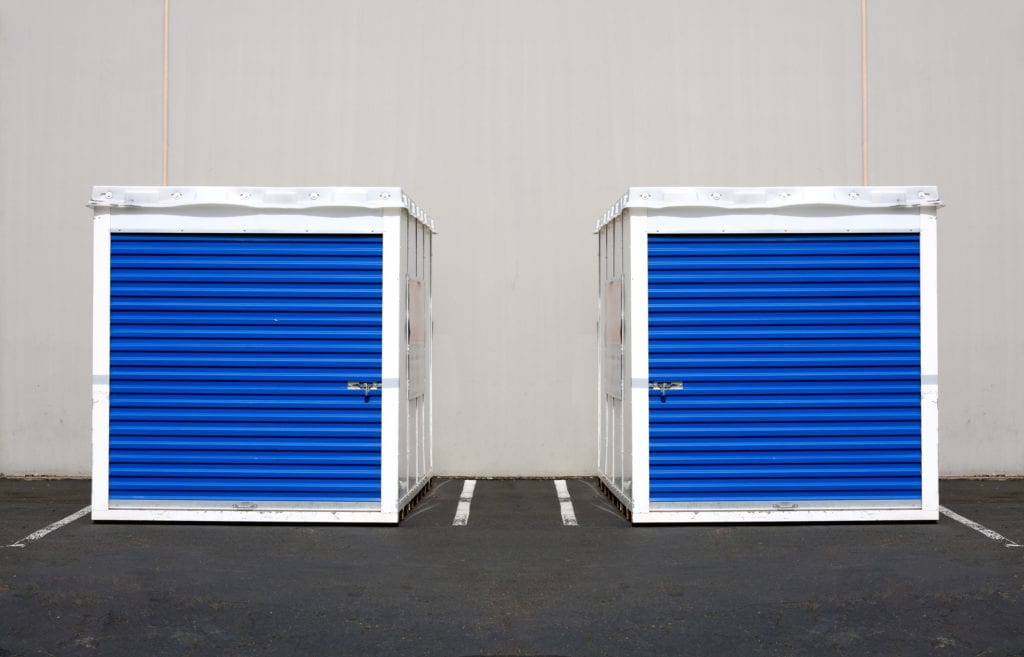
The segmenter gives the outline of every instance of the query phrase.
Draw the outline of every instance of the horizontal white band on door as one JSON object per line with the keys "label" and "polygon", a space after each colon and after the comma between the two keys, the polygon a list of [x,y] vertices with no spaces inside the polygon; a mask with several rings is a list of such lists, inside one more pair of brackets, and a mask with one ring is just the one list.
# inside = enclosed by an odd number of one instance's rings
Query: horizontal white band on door
{"label": "horizontal white band on door", "polygon": [[883,510],[900,509],[922,509],[921,500],[835,500],[831,501],[809,500],[799,500],[792,503],[791,507],[785,503],[775,502],[744,501],[702,502],[651,502],[650,507],[652,512],[664,512],[693,510],[708,511],[769,511],[782,513],[788,512],[838,509],[879,509]]}
{"label": "horizontal white band on door", "polygon": [[263,212],[257,215],[224,215],[220,213],[206,213],[196,211],[188,216],[139,212],[120,213],[115,210],[110,219],[111,232],[144,233],[184,233],[189,234],[230,233],[357,234],[378,234],[383,232],[383,223],[379,214],[370,214],[343,210],[329,215],[310,216],[306,214]]}
{"label": "horizontal white band on door", "polygon": [[109,509],[141,509],[190,510],[218,510],[239,513],[254,511],[299,511],[324,510],[376,512],[380,510],[380,502],[319,502],[263,501],[249,502],[245,501],[173,500],[121,500],[111,499],[109,505]]}
{"label": "horizontal white band on door", "polygon": [[796,216],[788,213],[782,214],[749,212],[722,214],[706,211],[702,214],[695,214],[691,212],[667,215],[652,214],[647,217],[648,232],[657,234],[778,233],[897,233],[920,232],[920,215],[895,216],[891,213],[885,214],[858,214],[854,217],[848,216]]}
{"label": "horizontal white band on door", "polygon": [[396,524],[398,520],[398,511],[305,510],[300,511],[260,509],[246,513],[235,510],[207,509],[98,509],[94,507],[92,513],[92,520],[100,521],[199,522],[264,523],[317,523],[326,524],[341,523]]}
{"label": "horizontal white band on door", "polygon": [[775,511],[754,510],[740,511],[668,511],[634,512],[632,518],[633,524],[664,523],[734,523],[769,522],[773,523],[796,522],[800,523],[809,522],[884,522],[907,521],[937,521],[939,514],[938,509],[822,509],[818,510]]}

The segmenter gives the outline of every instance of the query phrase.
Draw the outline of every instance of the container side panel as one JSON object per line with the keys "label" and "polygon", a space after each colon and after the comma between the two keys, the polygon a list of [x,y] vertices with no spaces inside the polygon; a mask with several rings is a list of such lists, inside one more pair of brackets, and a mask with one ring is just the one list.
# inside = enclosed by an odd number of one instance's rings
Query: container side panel
{"label": "container side panel", "polygon": [[406,217],[403,241],[405,282],[402,339],[404,358],[403,367],[406,393],[401,401],[404,407],[404,426],[400,438],[399,465],[399,490],[400,498],[416,490],[427,475],[429,407],[430,329],[429,322],[430,282],[427,270],[428,229],[411,218]]}
{"label": "container side panel", "polygon": [[429,230],[423,230],[423,264],[426,283],[426,318],[427,340],[426,358],[427,376],[425,402],[423,406],[423,413],[424,441],[421,462],[423,478],[433,475],[433,354],[434,344],[433,311],[433,270],[432,257],[433,253],[432,234]]}
{"label": "container side panel", "polygon": [[599,385],[599,471],[619,494],[629,496],[631,486],[628,448],[624,433],[626,386],[624,382],[625,371],[626,307],[627,282],[625,278],[623,255],[624,251],[624,221],[620,218],[602,228],[599,238],[599,313],[598,317]]}
{"label": "container side panel", "polygon": [[382,237],[378,236],[111,235],[111,307],[110,499],[155,500],[373,502],[380,500],[381,448],[381,390],[348,390],[349,383],[381,382]]}
{"label": "container side panel", "polygon": [[645,208],[630,208],[620,221],[623,225],[622,255],[624,278],[627,282],[624,325],[625,341],[624,385],[629,390],[625,396],[623,432],[629,483],[628,487],[629,503],[633,513],[644,513],[650,509],[648,448],[649,426],[648,407],[646,391],[649,373],[648,352],[648,243],[649,217]]}
{"label": "container side panel", "polygon": [[610,439],[608,416],[607,386],[604,380],[607,373],[604,364],[606,349],[604,342],[605,320],[605,287],[608,276],[607,260],[608,262],[607,249],[609,230],[606,226],[601,228],[598,235],[597,322],[597,332],[596,341],[597,361],[596,365],[598,374],[597,387],[597,404],[598,408],[597,421],[597,465],[599,474],[607,478],[611,476],[608,459]]}
{"label": "container side panel", "polygon": [[398,349],[399,356],[397,360],[399,385],[398,403],[397,462],[397,499],[402,499],[410,489],[413,458],[411,454],[415,438],[415,424],[412,417],[414,403],[413,396],[413,383],[409,368],[410,364],[409,351],[410,342],[409,327],[411,297],[414,293],[412,286],[415,274],[415,253],[416,247],[415,234],[410,224],[410,218],[404,211],[399,218],[399,240],[398,277],[401,298],[399,304]]}
{"label": "container side panel", "polygon": [[651,502],[785,502],[805,500],[906,500],[909,507],[921,504],[921,400],[919,236],[914,234],[745,235],[649,236],[649,358],[652,387],[649,394]]}

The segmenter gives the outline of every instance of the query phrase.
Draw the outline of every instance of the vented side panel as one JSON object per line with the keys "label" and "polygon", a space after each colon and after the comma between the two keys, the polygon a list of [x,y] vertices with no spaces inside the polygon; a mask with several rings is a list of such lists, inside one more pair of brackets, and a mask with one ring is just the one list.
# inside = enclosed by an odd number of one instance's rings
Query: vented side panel
{"label": "vented side panel", "polygon": [[682,382],[684,389],[650,393],[650,481],[652,502],[751,502],[805,500],[920,500],[921,494],[919,235],[830,234],[826,235],[739,235],[649,236],[649,361],[651,382]]}
{"label": "vented side panel", "polygon": [[152,500],[373,502],[380,500],[381,408],[380,392],[347,391],[348,381],[381,381],[382,240],[380,236],[230,235],[141,235],[111,234],[111,302],[110,499],[115,500]]}

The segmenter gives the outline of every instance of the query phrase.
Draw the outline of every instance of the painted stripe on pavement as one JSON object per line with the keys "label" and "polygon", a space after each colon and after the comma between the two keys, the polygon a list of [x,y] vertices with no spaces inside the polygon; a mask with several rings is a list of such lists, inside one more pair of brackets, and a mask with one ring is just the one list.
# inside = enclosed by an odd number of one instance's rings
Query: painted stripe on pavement
{"label": "painted stripe on pavement", "polygon": [[560,505],[563,525],[570,526],[577,526],[578,524],[570,496],[568,490],[566,480],[555,480],[555,486]]}
{"label": "painted stripe on pavement", "polygon": [[91,511],[91,506],[87,506],[78,511],[31,534],[16,542],[4,547],[16,547],[21,548],[26,547],[27,544],[38,540],[58,529],[65,526],[87,514]]}
{"label": "painted stripe on pavement", "polygon": [[1013,548],[1018,547],[1024,547],[1020,544],[1012,540],[1005,537],[1000,534],[958,514],[943,506],[939,506],[939,509],[942,514],[980,533],[993,540],[1004,543],[1004,546]]}
{"label": "painted stripe on pavement", "polygon": [[476,480],[465,480],[462,492],[460,496],[459,502],[453,522],[453,526],[463,526],[467,525],[469,517],[472,498],[475,490]]}

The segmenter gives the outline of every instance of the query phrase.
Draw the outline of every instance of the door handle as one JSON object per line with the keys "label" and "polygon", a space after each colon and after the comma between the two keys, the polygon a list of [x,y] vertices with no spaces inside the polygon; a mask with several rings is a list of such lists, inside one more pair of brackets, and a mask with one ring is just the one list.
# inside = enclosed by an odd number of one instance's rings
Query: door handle
{"label": "door handle", "polygon": [[663,400],[666,396],[666,392],[670,390],[684,390],[683,382],[679,381],[667,381],[663,382],[649,382],[649,389],[660,391]]}
{"label": "door handle", "polygon": [[364,393],[364,400],[368,400],[371,391],[382,389],[382,382],[378,381],[368,382],[370,381],[349,381],[347,385],[347,390],[362,390]]}

